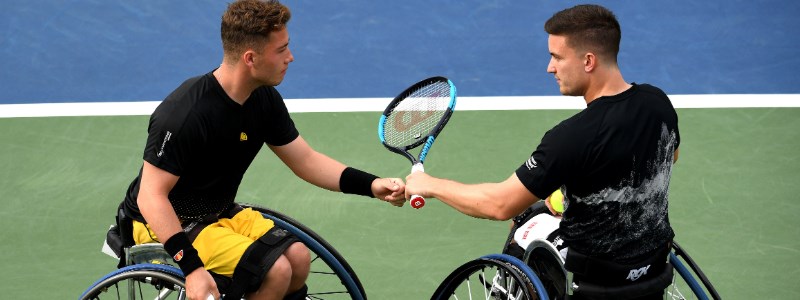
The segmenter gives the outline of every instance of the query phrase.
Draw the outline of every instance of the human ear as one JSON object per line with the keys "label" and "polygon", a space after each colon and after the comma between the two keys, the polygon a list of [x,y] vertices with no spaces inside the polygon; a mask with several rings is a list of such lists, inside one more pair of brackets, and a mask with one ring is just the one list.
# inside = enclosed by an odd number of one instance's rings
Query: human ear
{"label": "human ear", "polygon": [[584,69],[586,73],[591,72],[596,68],[597,64],[597,56],[590,52],[589,52],[584,55]]}
{"label": "human ear", "polygon": [[248,50],[247,52],[246,50],[242,56],[242,59],[245,63],[246,65],[251,66],[254,64],[255,56],[253,51]]}

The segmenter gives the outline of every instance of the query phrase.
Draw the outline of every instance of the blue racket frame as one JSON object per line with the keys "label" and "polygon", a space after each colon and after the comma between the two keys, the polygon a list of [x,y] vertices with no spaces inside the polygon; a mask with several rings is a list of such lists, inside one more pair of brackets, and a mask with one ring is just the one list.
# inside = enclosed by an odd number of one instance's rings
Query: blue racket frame
{"label": "blue racket frame", "polygon": [[[402,155],[411,161],[412,165],[418,163],[423,163],[432,145],[442,130],[449,120],[454,110],[457,96],[457,91],[455,86],[447,77],[435,76],[419,81],[402,92],[392,100],[382,114],[379,121],[378,128],[378,136],[382,145],[391,151]],[[450,101],[446,110],[443,116],[436,125],[429,133],[427,137],[404,147],[400,148],[388,145],[385,139],[385,124],[388,117],[393,113],[395,108],[406,98],[420,88],[438,82],[447,82],[450,87]],[[423,144],[425,144],[416,158],[409,151]]]}

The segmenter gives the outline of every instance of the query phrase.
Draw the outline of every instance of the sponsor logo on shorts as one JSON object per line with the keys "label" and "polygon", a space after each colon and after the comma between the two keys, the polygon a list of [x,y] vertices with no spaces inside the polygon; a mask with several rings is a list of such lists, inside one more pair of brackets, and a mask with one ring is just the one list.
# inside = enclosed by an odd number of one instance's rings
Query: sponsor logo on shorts
{"label": "sponsor logo on shorts", "polygon": [[627,280],[635,281],[639,279],[642,276],[646,275],[650,265],[637,269],[632,269],[630,270],[628,275]]}

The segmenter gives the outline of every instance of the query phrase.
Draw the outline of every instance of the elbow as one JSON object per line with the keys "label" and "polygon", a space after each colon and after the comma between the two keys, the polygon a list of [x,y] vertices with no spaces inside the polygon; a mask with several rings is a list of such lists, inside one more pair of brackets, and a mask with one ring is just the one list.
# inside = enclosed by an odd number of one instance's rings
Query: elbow
{"label": "elbow", "polygon": [[491,208],[484,212],[485,217],[488,219],[498,221],[506,221],[511,219],[519,214],[511,210],[508,206],[502,205],[492,205]]}
{"label": "elbow", "polygon": [[501,210],[495,212],[491,215],[490,219],[497,221],[506,221],[511,219],[517,215],[513,213],[508,211]]}

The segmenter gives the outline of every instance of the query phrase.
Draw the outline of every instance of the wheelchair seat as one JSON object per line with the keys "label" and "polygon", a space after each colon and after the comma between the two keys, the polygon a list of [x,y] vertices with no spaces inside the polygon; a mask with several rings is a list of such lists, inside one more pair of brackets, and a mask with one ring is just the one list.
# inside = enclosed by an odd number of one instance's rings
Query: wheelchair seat
{"label": "wheelchair seat", "polygon": [[[516,218],[503,249],[503,253],[511,254],[521,259],[540,279],[548,295],[557,299],[566,299],[571,295],[581,298],[598,299],[620,299],[633,298],[662,291],[669,285],[673,275],[673,267],[668,263],[661,269],[659,274],[652,274],[646,279],[639,279],[636,283],[624,284],[616,286],[610,286],[606,284],[597,284],[589,282],[576,282],[575,275],[565,269],[566,249],[559,250],[548,238],[534,238],[523,250],[514,240],[514,236],[517,230],[521,228],[524,223],[541,214],[550,214],[550,212],[542,202],[537,202]],[[665,252],[664,260],[668,259]]]}
{"label": "wheelchair seat", "polygon": [[587,282],[575,283],[571,275],[567,275],[569,287],[567,294],[578,296],[588,299],[633,299],[662,292],[671,284],[674,276],[673,267],[670,263],[667,263],[662,272],[656,276],[631,284],[619,286],[605,286],[597,285]]}
{"label": "wheelchair seat", "polygon": [[[132,237],[132,220],[124,214],[122,210],[118,210],[116,221],[107,232],[102,252],[114,258],[119,262],[117,268],[94,282],[78,298],[82,300],[107,299],[168,299],[185,300],[184,275],[177,266],[172,264],[172,258],[168,256],[160,243],[134,245]],[[366,293],[355,271],[338,251],[318,234],[296,220],[277,211],[256,205],[240,203],[243,207],[248,207],[259,212],[265,217],[274,221],[276,226],[287,230],[299,238],[311,252],[311,273],[307,281],[309,288],[308,297],[315,299],[344,299],[363,300],[367,298]],[[226,289],[224,283],[217,277],[230,278],[211,273],[223,294]]]}
{"label": "wheelchair seat", "polygon": [[564,268],[564,259],[553,243],[543,239],[535,239],[527,248],[522,260],[538,275],[549,295],[559,299],[566,299],[572,296],[589,299],[630,299],[657,293],[664,290],[672,281],[673,275],[673,266],[667,262],[662,272],[655,276],[629,284],[617,286],[602,285],[584,281],[580,282],[576,281],[573,274]]}
{"label": "wheelchair seat", "polygon": [[[617,275],[622,274],[638,278],[632,283],[611,281],[600,284],[587,281],[566,270],[565,257],[570,256],[571,269],[578,268],[587,263],[580,258],[573,260],[576,254],[566,248],[559,250],[551,240],[557,243],[557,239],[535,237],[519,244],[515,238],[516,231],[537,214],[549,214],[549,209],[540,201],[531,206],[523,213],[513,219],[513,225],[503,246],[502,253],[486,255],[467,262],[457,268],[444,279],[434,293],[431,299],[522,299],[528,300],[551,299],[644,299],[665,297],[669,299],[720,299],[719,295],[712,284],[690,256],[673,239],[668,248],[655,250],[648,261],[653,268],[642,269],[631,266],[623,266],[594,259],[592,263],[601,268],[590,267],[583,270],[594,272],[593,277],[598,278],[607,274],[606,270]],[[644,270],[652,272],[642,278]],[[661,254],[665,254],[663,264],[660,261]],[[521,244],[527,245],[524,249]]]}

